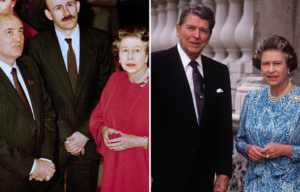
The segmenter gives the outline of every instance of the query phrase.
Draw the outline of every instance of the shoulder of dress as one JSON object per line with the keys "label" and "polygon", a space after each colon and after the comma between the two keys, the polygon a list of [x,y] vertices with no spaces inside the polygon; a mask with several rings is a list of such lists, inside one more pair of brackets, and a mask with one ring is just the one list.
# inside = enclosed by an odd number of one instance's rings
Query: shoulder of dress
{"label": "shoulder of dress", "polygon": [[296,84],[295,88],[294,88],[296,93],[299,94],[300,94],[300,86],[299,88]]}
{"label": "shoulder of dress", "polygon": [[246,100],[250,100],[252,98],[259,97],[265,94],[266,95],[267,95],[268,89],[270,87],[266,87],[258,89],[248,92],[245,97]]}
{"label": "shoulder of dress", "polygon": [[127,77],[127,72],[125,71],[117,71],[115,72],[110,76],[109,81],[118,81],[119,80]]}

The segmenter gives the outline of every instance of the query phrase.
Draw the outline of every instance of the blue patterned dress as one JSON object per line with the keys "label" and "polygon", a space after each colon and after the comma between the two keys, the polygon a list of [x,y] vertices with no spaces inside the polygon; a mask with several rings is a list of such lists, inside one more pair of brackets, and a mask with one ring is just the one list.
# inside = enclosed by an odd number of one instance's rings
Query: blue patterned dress
{"label": "blue patterned dress", "polygon": [[293,157],[291,158],[283,156],[275,159],[269,159],[265,158],[259,163],[250,160],[249,168],[245,176],[246,184],[245,182],[244,192],[287,192],[300,191],[300,106],[300,88],[296,86],[291,92],[286,95],[277,103],[272,103],[268,98],[268,91],[269,87],[267,87],[250,92],[246,95],[241,112],[238,133],[236,137],[236,150],[249,160],[245,152],[246,147],[250,144],[260,146],[258,147],[263,148],[270,143],[276,143],[292,145],[293,153]]}

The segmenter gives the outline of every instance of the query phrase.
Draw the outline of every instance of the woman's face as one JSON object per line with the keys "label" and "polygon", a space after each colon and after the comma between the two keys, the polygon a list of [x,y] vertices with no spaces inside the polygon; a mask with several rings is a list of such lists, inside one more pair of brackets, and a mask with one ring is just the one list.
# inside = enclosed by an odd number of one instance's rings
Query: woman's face
{"label": "woman's face", "polygon": [[13,11],[13,7],[15,6],[16,0],[0,0],[0,13],[12,13]]}
{"label": "woman's face", "polygon": [[146,54],[145,48],[145,44],[138,38],[134,37],[128,37],[123,39],[120,43],[119,52],[119,57],[122,68],[129,74],[135,74],[139,75],[139,74],[143,75],[146,71],[147,70],[147,66],[146,62],[148,57]]}
{"label": "woman's face", "polygon": [[290,69],[287,65],[285,58],[285,57],[280,51],[274,50],[269,50],[264,52],[263,51],[261,62],[261,70],[264,80],[272,87],[281,89],[281,88],[285,89],[287,77],[288,72]]}

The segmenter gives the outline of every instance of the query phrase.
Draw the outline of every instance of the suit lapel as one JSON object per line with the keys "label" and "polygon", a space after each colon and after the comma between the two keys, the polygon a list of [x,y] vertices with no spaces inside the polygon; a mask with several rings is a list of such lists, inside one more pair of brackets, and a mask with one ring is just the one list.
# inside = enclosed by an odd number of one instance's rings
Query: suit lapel
{"label": "suit lapel", "polygon": [[207,120],[207,117],[209,117],[212,110],[209,110],[209,101],[211,97],[212,99],[211,90],[213,87],[212,85],[214,81],[214,79],[210,79],[210,77],[214,77],[211,73],[211,69],[209,61],[207,58],[201,55],[201,59],[202,61],[204,78],[205,92],[205,100],[203,108],[202,115],[200,122],[200,126],[199,124],[200,129],[204,126]]}
{"label": "suit lapel", "polygon": [[11,101],[14,104],[25,114],[32,119],[33,119],[31,113],[29,112],[21,98],[14,87],[11,82],[1,68],[0,69],[0,82],[1,80],[0,87],[0,92],[2,92],[2,94],[7,96]]}
{"label": "suit lapel", "polygon": [[198,126],[197,121],[196,113],[194,107],[192,95],[191,91],[183,65],[177,49],[177,45],[176,47],[171,48],[168,57],[168,63],[170,63],[169,68],[169,74],[166,76],[170,77],[169,81],[171,81],[171,85],[175,86],[174,87],[174,94],[176,94],[178,99],[178,104],[180,104],[182,109],[182,111],[186,111],[183,113],[192,120],[191,121],[195,123],[196,126]]}
{"label": "suit lapel", "polygon": [[[40,127],[40,122],[41,116],[43,113],[40,106],[39,106],[41,102],[40,99],[39,95],[39,91],[35,85],[34,86],[34,81],[35,79],[31,74],[29,70],[23,62],[19,60],[17,60],[17,64],[21,73],[25,84],[29,94],[33,110],[36,122],[37,122]],[[29,84],[29,80],[33,82],[33,84]]]}
{"label": "suit lapel", "polygon": [[87,40],[88,36],[88,35],[84,29],[85,28],[80,28],[80,62],[79,73],[77,81],[75,96],[75,101],[77,100],[84,85],[87,77],[88,77],[91,65],[91,63],[95,63],[93,61],[95,57],[95,55],[97,55],[92,48],[92,47],[89,43],[91,42]]}
{"label": "suit lapel", "polygon": [[73,99],[74,97],[74,96],[70,82],[69,78],[64,61],[61,51],[61,49],[56,35],[54,30],[53,30],[50,37],[46,44],[47,48],[48,51],[49,49],[49,59],[53,60],[52,61],[51,64],[56,73],[58,79],[59,77],[60,81],[65,87],[68,93]]}

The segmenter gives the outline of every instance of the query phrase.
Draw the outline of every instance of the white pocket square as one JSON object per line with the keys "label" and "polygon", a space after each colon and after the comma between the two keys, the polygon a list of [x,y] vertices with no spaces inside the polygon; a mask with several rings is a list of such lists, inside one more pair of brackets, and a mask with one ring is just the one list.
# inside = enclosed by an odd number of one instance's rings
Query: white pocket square
{"label": "white pocket square", "polygon": [[220,88],[215,91],[218,93],[223,93],[223,90]]}

